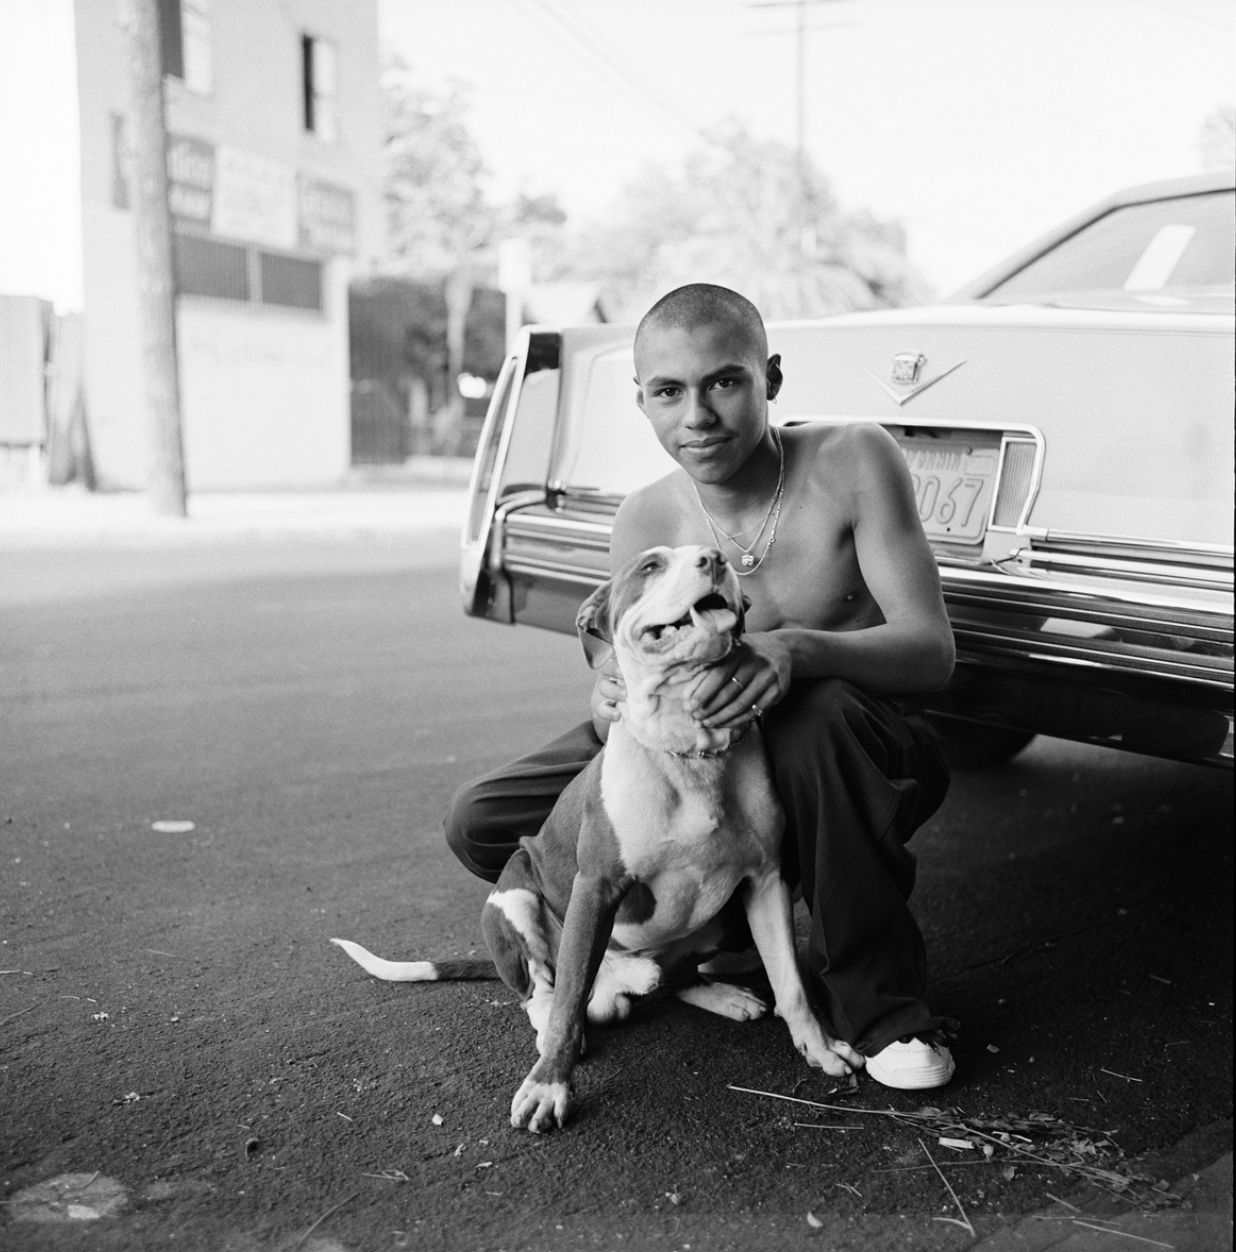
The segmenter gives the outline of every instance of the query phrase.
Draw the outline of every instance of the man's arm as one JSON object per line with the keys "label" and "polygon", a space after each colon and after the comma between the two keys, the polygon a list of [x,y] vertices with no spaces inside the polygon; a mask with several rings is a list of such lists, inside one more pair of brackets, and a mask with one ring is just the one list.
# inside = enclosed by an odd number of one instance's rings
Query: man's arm
{"label": "man's arm", "polygon": [[946,683],[954,666],[955,646],[942,595],[936,563],[919,521],[909,474],[895,441],[878,426],[857,426],[847,430],[851,523],[857,561],[864,581],[885,620],[873,626],[843,631],[790,627],[748,635],[734,665],[702,682],[697,695],[700,717],[710,724],[723,726],[744,720],[753,705],[765,710],[785,697],[794,679],[839,677],[875,694],[902,694],[936,689]]}
{"label": "man's arm", "polygon": [[874,693],[887,694],[932,690],[942,686],[951,675],[955,658],[954,641],[943,599],[937,566],[919,519],[910,476],[896,442],[878,426],[853,427],[846,435],[855,443],[854,469],[853,536],[860,572],[883,617],[884,623],[853,631],[784,630],[776,632],[791,654],[793,677],[840,677]]}

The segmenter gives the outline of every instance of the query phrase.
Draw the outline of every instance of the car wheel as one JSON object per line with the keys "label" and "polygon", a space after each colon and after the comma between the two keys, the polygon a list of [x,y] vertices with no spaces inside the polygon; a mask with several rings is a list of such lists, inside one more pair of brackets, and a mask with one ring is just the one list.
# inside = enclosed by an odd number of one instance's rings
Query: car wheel
{"label": "car wheel", "polygon": [[1012,728],[962,721],[949,718],[931,718],[931,723],[939,735],[946,759],[951,769],[959,770],[979,769],[1005,763],[1022,751],[1035,737],[1035,733]]}

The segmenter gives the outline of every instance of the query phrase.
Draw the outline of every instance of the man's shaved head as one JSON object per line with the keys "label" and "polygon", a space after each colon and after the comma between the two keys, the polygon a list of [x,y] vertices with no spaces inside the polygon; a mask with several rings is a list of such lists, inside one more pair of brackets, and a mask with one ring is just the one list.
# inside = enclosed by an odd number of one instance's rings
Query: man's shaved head
{"label": "man's shaved head", "polygon": [[767,356],[767,337],[762,318],[754,304],[739,293],[721,286],[703,283],[696,283],[680,287],[661,297],[642,318],[635,335],[635,352],[638,359],[641,342],[651,330],[671,328],[690,329],[701,326],[725,323],[739,329],[748,337],[753,349],[761,359]]}

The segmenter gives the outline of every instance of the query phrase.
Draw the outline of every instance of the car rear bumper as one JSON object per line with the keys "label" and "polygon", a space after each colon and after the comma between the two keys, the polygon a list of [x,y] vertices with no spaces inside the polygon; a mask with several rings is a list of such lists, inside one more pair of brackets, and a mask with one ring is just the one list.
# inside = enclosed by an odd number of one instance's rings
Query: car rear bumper
{"label": "car rear bumper", "polygon": [[[950,716],[1230,769],[1233,761],[1233,648],[1231,551],[1189,549],[1076,536],[1066,539],[1041,539],[999,565],[941,564],[942,585],[957,643],[958,666],[950,687],[923,699],[927,710]],[[495,583],[488,616],[559,630],[574,619],[575,606],[607,575],[610,513],[600,501],[595,508],[568,509],[544,503],[511,511],[497,531],[490,575]]]}

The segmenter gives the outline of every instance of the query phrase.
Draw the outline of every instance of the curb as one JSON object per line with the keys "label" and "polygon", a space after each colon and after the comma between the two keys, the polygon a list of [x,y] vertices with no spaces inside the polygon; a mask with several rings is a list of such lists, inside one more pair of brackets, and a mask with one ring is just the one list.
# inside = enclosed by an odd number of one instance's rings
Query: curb
{"label": "curb", "polygon": [[173,546],[214,542],[404,536],[429,531],[460,531],[466,508],[467,488],[446,480],[318,491],[282,491],[239,493],[198,493],[189,496],[187,518],[155,515],[143,495],[136,493],[90,493],[74,488],[54,488],[35,493],[0,495],[0,551],[15,551],[84,546]]}
{"label": "curb", "polygon": [[1175,1252],[1227,1252],[1232,1246],[1233,1155],[1230,1150],[1207,1165],[1176,1179],[1169,1190],[1182,1199],[1179,1207],[1153,1212],[1135,1211],[1116,1214],[1102,1212],[1101,1199],[1083,1208],[1084,1197],[1075,1197],[1077,1204],[1062,1199],[1049,1209],[1025,1217],[1012,1226],[995,1231],[970,1246],[970,1252],[1092,1252],[1112,1252],[1116,1248],[1171,1249]]}

